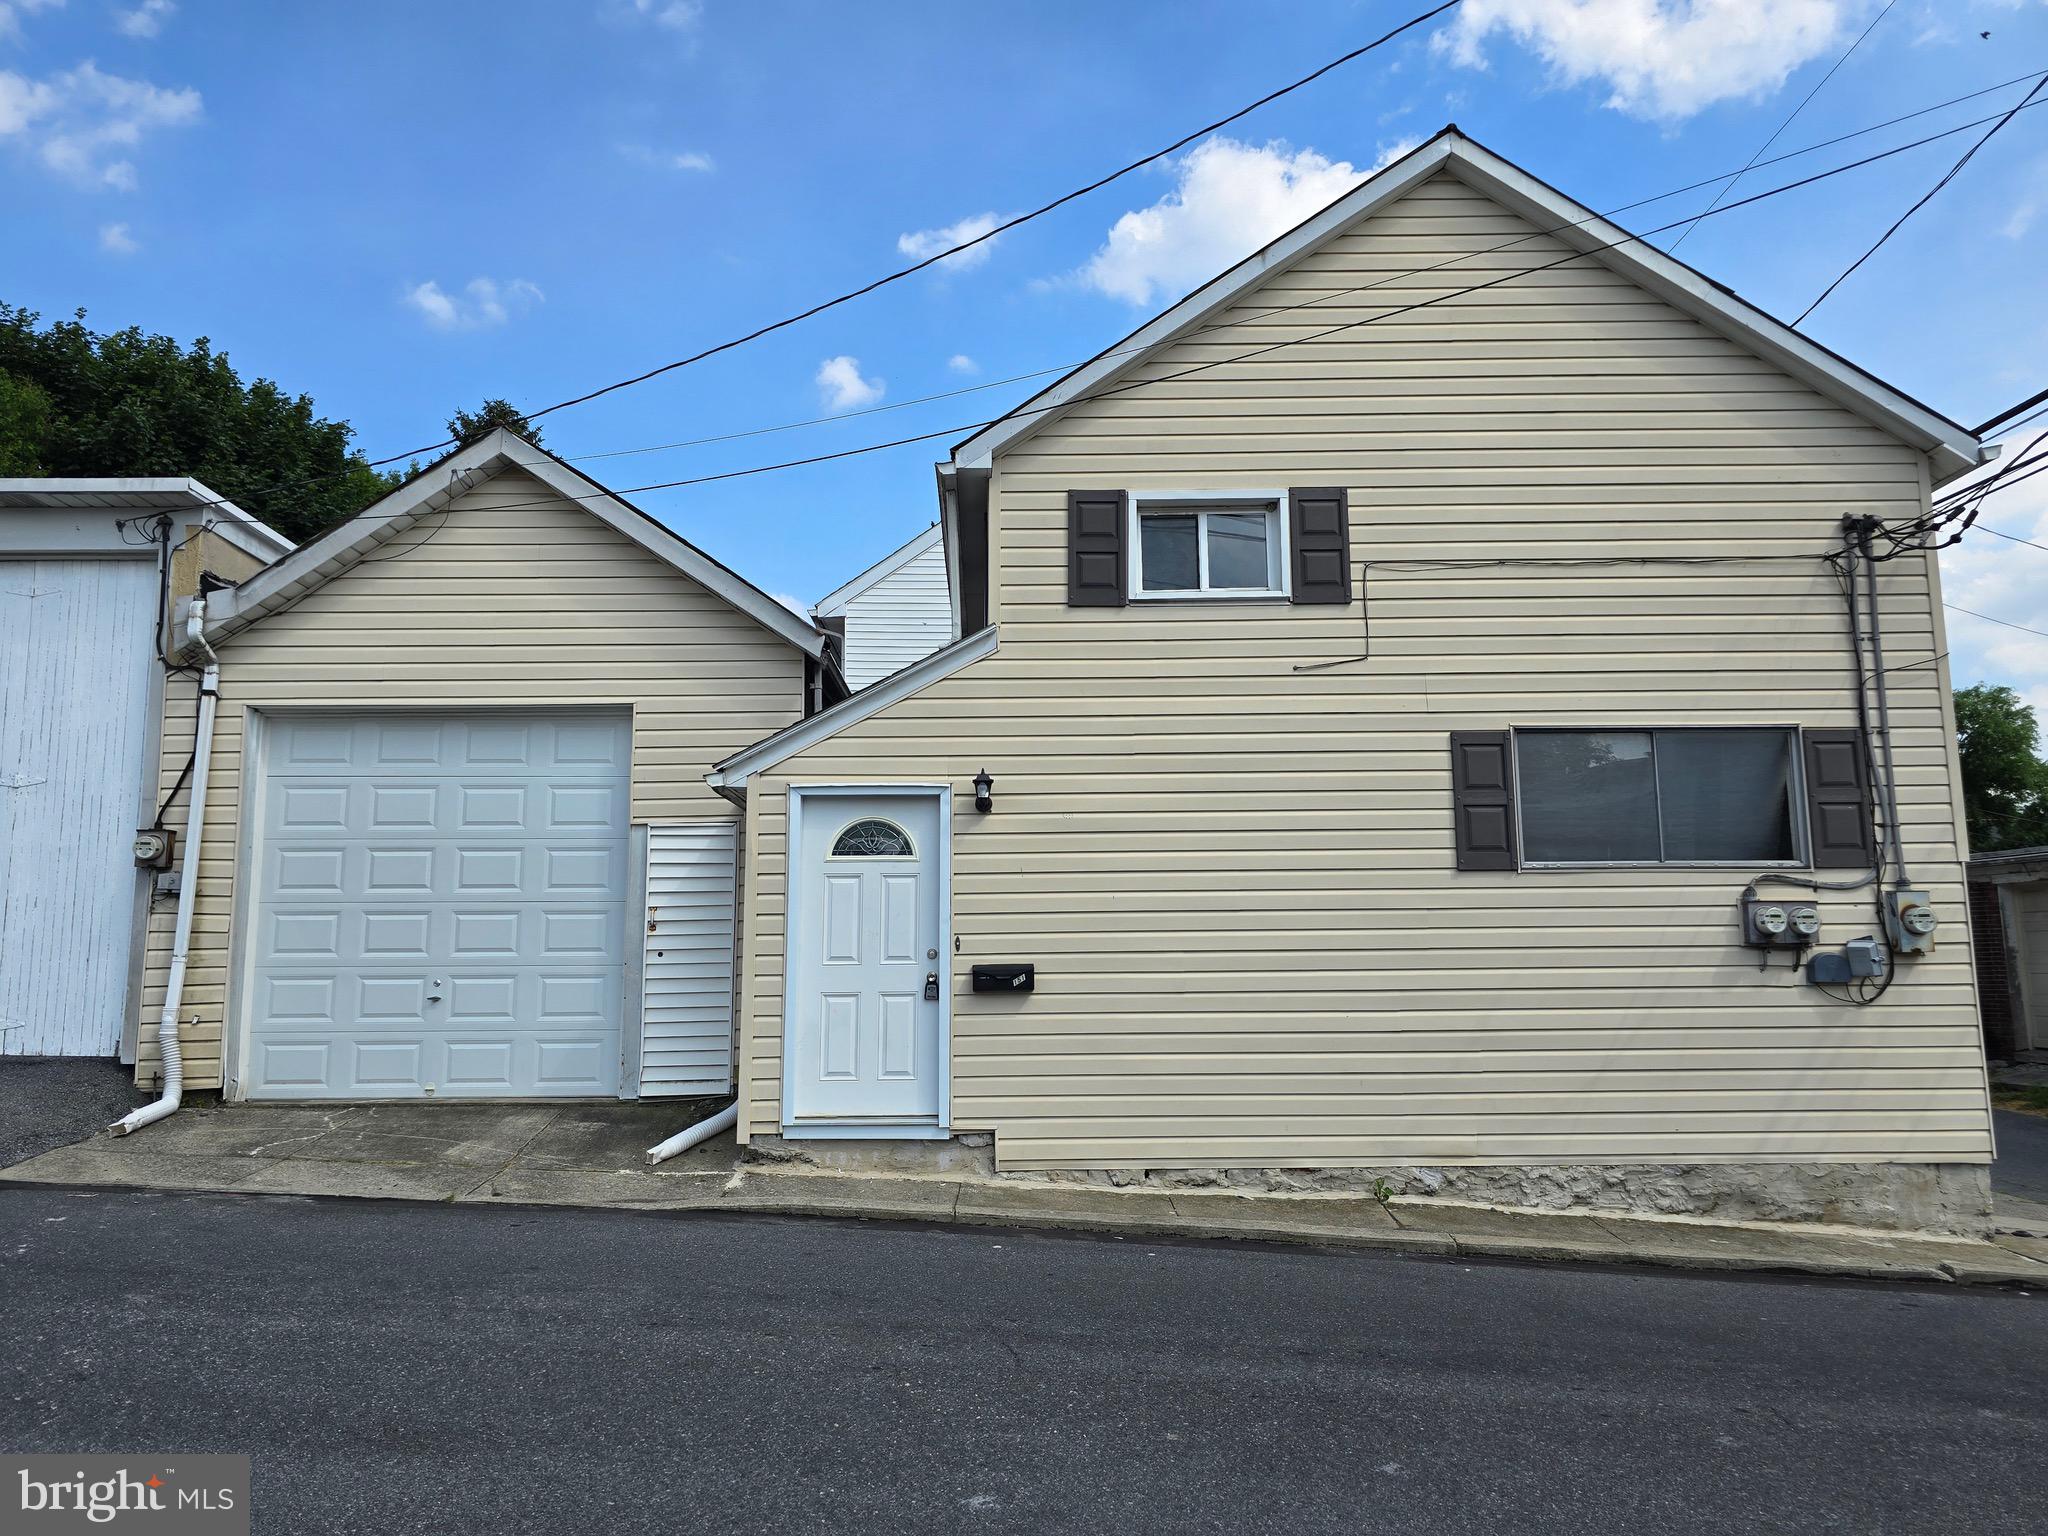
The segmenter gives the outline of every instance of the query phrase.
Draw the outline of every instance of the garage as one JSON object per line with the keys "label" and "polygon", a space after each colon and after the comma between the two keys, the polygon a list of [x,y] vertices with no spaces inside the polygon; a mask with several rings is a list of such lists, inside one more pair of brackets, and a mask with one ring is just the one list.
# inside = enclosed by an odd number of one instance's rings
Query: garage
{"label": "garage", "polygon": [[621,711],[285,713],[261,716],[255,742],[263,773],[251,816],[256,897],[250,947],[245,1094],[256,1099],[342,1099],[614,1096],[619,1090],[625,983],[630,717]]}

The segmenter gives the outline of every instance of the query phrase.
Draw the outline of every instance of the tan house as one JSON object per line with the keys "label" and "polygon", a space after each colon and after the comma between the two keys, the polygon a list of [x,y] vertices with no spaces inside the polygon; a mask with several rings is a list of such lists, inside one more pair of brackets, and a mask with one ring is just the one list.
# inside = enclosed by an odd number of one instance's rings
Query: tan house
{"label": "tan house", "polygon": [[[214,658],[220,683],[184,980],[173,912],[155,917],[140,1070],[155,1074],[159,1017],[175,1017],[191,1081],[243,1099],[737,1093],[738,1135],[750,1145],[992,1140],[996,1167],[1107,1178],[1359,1183],[1739,1214],[1878,1214],[1965,1225],[1986,1213],[1991,1133],[1965,918],[1962,818],[1934,559],[1863,560],[1862,519],[1900,525],[1985,453],[1974,437],[1449,129],[958,448],[937,473],[951,642],[849,697],[821,632],[548,455],[500,434],[192,615],[188,660]],[[173,693],[162,784],[193,756],[195,701]]]}
{"label": "tan house", "polygon": [[999,1169],[1088,1171],[1123,1182],[1165,1170],[1240,1170],[1233,1179],[1392,1179],[1475,1194],[1787,1215],[1906,1203],[1940,1221],[1981,1217],[1993,1151],[1964,910],[1962,822],[1937,570],[1931,554],[1868,565],[1854,556],[1857,518],[1897,524],[1927,512],[1931,489],[1986,456],[1973,436],[1449,129],[954,451],[938,479],[960,641],[719,764],[710,781],[745,811],[738,1132],[744,1141],[991,1136]]}

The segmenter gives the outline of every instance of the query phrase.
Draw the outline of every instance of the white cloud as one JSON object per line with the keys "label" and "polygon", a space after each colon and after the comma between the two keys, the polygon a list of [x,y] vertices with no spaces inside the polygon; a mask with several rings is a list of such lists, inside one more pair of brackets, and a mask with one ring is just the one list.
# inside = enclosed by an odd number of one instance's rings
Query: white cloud
{"label": "white cloud", "polygon": [[141,0],[140,4],[130,10],[116,13],[115,29],[125,36],[135,39],[153,39],[159,35],[165,22],[174,14],[177,8],[173,0]]}
{"label": "white cloud", "polygon": [[2001,231],[2004,237],[2014,240],[2022,239],[2032,228],[2043,212],[2048,210],[2048,160],[2037,160],[2024,176],[2014,178],[2015,190],[2012,203]]}
{"label": "white cloud", "polygon": [[825,360],[816,371],[815,380],[827,409],[833,411],[852,410],[873,404],[882,398],[886,387],[884,379],[863,377],[857,357],[840,355]]}
{"label": "white cloud", "polygon": [[197,90],[164,88],[100,71],[90,60],[73,69],[38,81],[0,70],[0,139],[17,138],[51,171],[82,186],[133,190],[139,181],[134,164],[125,153],[139,147],[148,133],[196,122],[203,109]]}
{"label": "white cloud", "polygon": [[970,356],[963,354],[955,354],[947,360],[947,368],[956,374],[973,375],[980,373],[980,365]]}
{"label": "white cloud", "polygon": [[1762,96],[1778,88],[1791,72],[1836,44],[1851,13],[1864,10],[1865,0],[1466,0],[1432,44],[1463,65],[1484,68],[1483,42],[1500,31],[1541,57],[1561,80],[1574,85],[1597,79],[1609,88],[1606,105],[1639,117],[1675,121],[1725,99]]}
{"label": "white cloud", "polygon": [[[920,261],[930,259],[951,248],[989,233],[1002,219],[993,211],[965,217],[952,225],[900,234],[897,240],[897,249],[904,255]],[[979,244],[946,259],[941,265],[963,271],[983,264],[993,252],[996,240],[985,240]]]}
{"label": "white cloud", "polygon": [[61,6],[65,0],[0,0],[0,40],[16,37],[20,32],[20,17],[38,11]]}
{"label": "white cloud", "polygon": [[[2041,475],[1985,498],[1978,523],[1956,546],[1941,553],[1944,599],[1953,605],[2033,629],[2048,631],[2048,552],[1987,533],[1986,524],[2007,534],[2048,546],[2048,475]],[[1951,652],[1951,672],[1960,686],[1977,680],[2008,684],[2034,705],[2048,724],[2048,639],[1950,609],[1944,615]],[[2039,422],[2004,440],[2007,458],[2015,457],[2042,429]]]}
{"label": "white cloud", "polygon": [[115,222],[102,225],[99,231],[99,242],[102,249],[110,254],[129,255],[139,250],[139,246],[132,236],[129,225],[123,222]]}
{"label": "white cloud", "polygon": [[810,618],[810,608],[802,599],[788,593],[776,592],[770,594],[771,598],[805,619]]}
{"label": "white cloud", "polygon": [[405,291],[404,300],[438,330],[469,330],[499,327],[545,299],[539,287],[526,279],[503,281],[481,276],[471,279],[457,295],[448,293],[432,280],[420,283]]}
{"label": "white cloud", "polygon": [[1383,152],[1373,166],[1363,171],[1346,161],[1333,161],[1311,149],[1294,150],[1279,140],[1259,147],[1221,136],[1204,141],[1173,164],[1176,186],[1152,206],[1127,212],[1111,227],[1105,243],[1073,277],[1078,283],[1135,305],[1146,305],[1157,295],[1177,297],[1204,283],[1328,204],[1413,146],[1406,141]]}
{"label": "white cloud", "polygon": [[659,27],[678,32],[693,32],[702,19],[703,11],[702,0],[632,0],[634,12]]}
{"label": "white cloud", "polygon": [[714,159],[707,153],[696,151],[665,151],[638,144],[620,145],[620,153],[641,164],[667,170],[708,173],[715,170]]}

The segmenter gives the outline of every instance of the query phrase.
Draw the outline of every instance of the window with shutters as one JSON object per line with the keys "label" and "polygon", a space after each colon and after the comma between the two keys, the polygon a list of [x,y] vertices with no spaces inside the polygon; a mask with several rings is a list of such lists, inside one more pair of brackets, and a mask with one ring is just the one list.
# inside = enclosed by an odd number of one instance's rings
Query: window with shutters
{"label": "window with shutters", "polygon": [[1224,496],[1174,495],[1129,496],[1130,597],[1135,600],[1210,598],[1285,598],[1288,594],[1284,494],[1250,496],[1234,493]]}
{"label": "window with shutters", "polygon": [[1786,728],[1683,727],[1647,729],[1517,729],[1513,737],[1522,865],[1795,865],[1803,862],[1798,733]]}

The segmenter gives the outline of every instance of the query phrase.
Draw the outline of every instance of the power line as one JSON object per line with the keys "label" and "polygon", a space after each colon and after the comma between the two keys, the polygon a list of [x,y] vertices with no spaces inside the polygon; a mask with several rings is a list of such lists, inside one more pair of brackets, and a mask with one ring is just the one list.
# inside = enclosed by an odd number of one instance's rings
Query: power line
{"label": "power line", "polygon": [[[1638,234],[1626,235],[1622,240],[1606,243],[1586,252],[1576,252],[1549,264],[1515,272],[1485,283],[1439,295],[1435,298],[1335,328],[1341,330],[1390,318],[1413,309],[1422,308],[1521,277],[1626,244],[1646,241],[1649,236],[1712,216],[1722,215],[1752,204],[1938,141],[2000,117],[2010,117],[2009,112],[1958,125],[1771,189],[1658,226]],[[1221,323],[1208,329],[1224,329],[1300,309],[1312,307],[1438,270],[1597,221],[1707,185],[1722,178],[1712,177],[1669,192],[1655,194],[1615,208],[1608,214],[1595,213],[1546,229],[1539,229],[1477,252],[1466,252],[1426,266],[1391,275],[1370,283]],[[1038,413],[1026,406],[985,422],[969,423],[850,449],[804,457],[749,469],[646,485],[631,489],[621,494],[660,489],[672,489],[843,459],[952,436],[956,433],[972,433],[1018,416]],[[1860,130],[1759,163],[1775,164],[1892,124],[1940,108],[1936,107],[1906,114],[1870,130]],[[1324,332],[1279,343],[1238,357],[1217,360],[1186,371],[1190,373],[1249,359],[1280,347],[1318,339],[1334,332]],[[1079,397],[1061,403],[1061,408],[1122,393],[1141,384],[1127,384],[1100,395]],[[838,418],[814,418],[760,431],[777,431],[792,427],[819,424]],[[1981,95],[2033,77],[2032,73],[1973,94]],[[1183,373],[1141,382],[1147,384],[1170,382],[1187,374]],[[1114,351],[1102,353],[1098,357],[1125,355],[1146,349],[1133,347],[1122,354]],[[868,412],[850,414],[876,414],[894,407],[876,407]],[[1067,370],[1047,369],[1036,372],[1043,374]],[[2048,105],[2047,100],[2033,105]],[[964,389],[953,394],[972,392]],[[388,459],[374,462],[388,464]],[[731,437],[751,435],[742,433]],[[943,395],[930,398],[947,398]]]}
{"label": "power line", "polygon": [[1977,525],[1978,530],[2008,541],[2048,552],[2048,544],[2042,544],[2033,540],[2009,534],[1980,523]]}
{"label": "power line", "polygon": [[1971,617],[2044,638],[2048,638],[2048,630],[2035,629],[2006,620],[1976,612],[1952,603],[1944,602],[1942,606]]}
{"label": "power line", "polygon": [[[1886,0],[1885,6],[1820,80],[1753,154],[1743,168],[1727,181],[1727,185],[1716,195],[1707,212],[1718,206],[1723,196],[1732,191],[1740,180],[1821,91],[1895,6],[1898,0]],[[1699,221],[1694,219],[1666,248],[1666,252],[1675,252]]]}
{"label": "power line", "polygon": [[[2036,77],[2041,71],[2029,70],[2024,73],[1972,91],[1819,141],[1755,162],[1751,169],[1776,165],[1940,111],[1958,104],[2000,91]],[[1549,231],[1539,230],[1485,250],[1463,254],[1450,260],[1390,277],[1386,282],[1417,275],[1526,242],[1557,231],[1581,226],[1585,223],[1607,218],[1712,185],[1727,178],[1730,173],[1718,173],[1689,184],[1643,197],[1601,213],[1590,214],[1584,219],[1568,222]],[[608,453],[578,456],[570,461],[590,458],[619,456],[673,446],[696,446],[835,421],[853,419],[863,415],[881,413],[950,396],[942,393],[915,401],[898,402],[861,411],[813,418],[769,428],[756,429],[670,445],[658,445],[645,449],[614,450]],[[362,468],[387,465],[412,456],[406,453],[380,459],[358,461],[342,471],[277,481],[260,493],[266,497],[288,490],[300,489],[349,477]],[[1962,123],[1899,147],[1900,151],[1911,149],[1994,121],[2007,114],[1995,113]],[[1054,367],[1013,376],[1012,382],[1053,373],[1066,372],[1079,363],[1062,367]],[[200,508],[228,505],[232,498],[218,497],[194,505]],[[1246,321],[1264,318],[1269,315],[1304,306],[1296,305],[1245,317]],[[950,393],[965,394],[987,386],[972,386]],[[1222,329],[1244,321],[1221,322],[1212,329]],[[2048,101],[2023,104],[2024,109],[2048,105]],[[1710,212],[1717,213],[1725,210],[1716,206]],[[1114,352],[1097,355],[1106,356],[1122,355]],[[1676,225],[1664,225],[1659,230],[1671,228]],[[1364,291],[1356,288],[1347,292]],[[1371,284],[1368,288],[1385,284]]]}
{"label": "power line", "polygon": [[[1290,338],[1228,358],[1215,359],[1172,374],[1132,382],[1042,407],[1024,407],[993,419],[787,461],[645,485],[626,491],[631,494],[660,489],[673,489],[824,463],[960,434],[972,434],[1006,421],[1112,397],[1134,389],[1169,383],[1215,368],[1244,362],[1280,349],[1309,343],[1473,294],[1627,244],[1647,241],[1649,237],[1688,222],[1682,219],[1531,267],[1302,336]],[[1946,132],[1880,152],[1726,204],[1698,217],[1722,215],[1876,162],[1947,136]],[[1347,296],[1394,280],[1390,278],[1313,301]],[[1399,276],[1412,276],[1435,269],[1424,268]]]}
{"label": "power line", "polygon": [[[1463,0],[1447,0],[1413,17],[1366,44],[1342,54],[1304,76],[1148,154],[1032,210],[996,224],[987,231],[867,283],[741,335],[645,371],[524,414],[530,421],[647,381],[733,349],[867,295],[1038,218],[1149,165],[1287,95],[1454,8]],[[372,464],[381,465],[448,447],[453,439],[446,439]]]}
{"label": "power line", "polygon": [[2048,85],[2048,74],[2044,74],[2024,99],[2002,117],[1975,144],[1971,146],[1939,180],[1895,221],[1874,243],[1832,282],[1793,322],[1795,327],[1801,323],[1875,253],[1910,219],[1960,173],[1979,150]]}
{"label": "power line", "polygon": [[[1990,430],[2023,413],[2033,412],[2034,408],[2048,402],[2048,389],[2044,389],[1984,422],[1973,429],[1973,434],[1980,437]],[[2015,421],[2014,427],[2021,425]]]}
{"label": "power line", "polygon": [[[658,482],[569,499],[584,500],[682,488],[842,460],[934,440],[979,432],[1002,422],[1100,400],[1250,360],[1287,347],[1305,344],[1431,307],[1594,256],[1626,244],[1647,242],[1650,236],[1681,226],[1696,216],[1687,216],[1528,268],[1508,272],[1497,277],[1302,336],[1284,339],[1231,357],[1216,359],[1156,378],[1133,381],[1042,407],[1024,406],[989,420],[966,423],[869,444],[751,467]],[[1918,148],[1964,130],[1952,128],[1845,163],[1717,207],[1696,217],[1720,216]],[[1479,253],[1464,253],[1442,262],[1284,308],[1303,308],[1372,289],[1467,259]],[[1571,228],[1602,216],[1592,214],[1557,229]],[[1523,243],[1546,232],[1538,231],[1505,244]]]}

